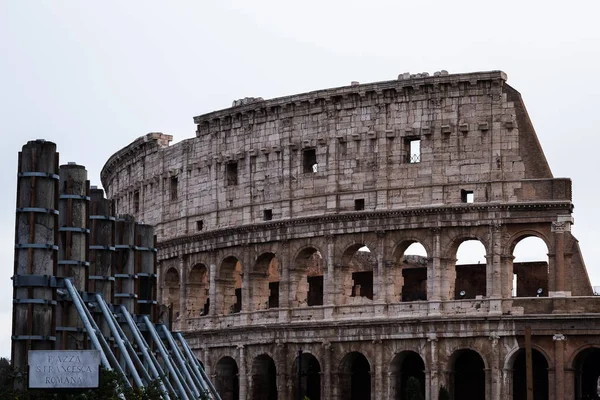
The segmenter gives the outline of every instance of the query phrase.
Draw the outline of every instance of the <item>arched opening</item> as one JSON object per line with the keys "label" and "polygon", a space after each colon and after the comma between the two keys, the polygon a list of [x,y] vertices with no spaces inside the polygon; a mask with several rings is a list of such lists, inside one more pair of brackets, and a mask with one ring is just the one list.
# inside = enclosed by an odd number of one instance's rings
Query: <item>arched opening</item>
{"label": "arched opening", "polygon": [[238,367],[236,362],[233,358],[226,356],[219,360],[216,366],[215,386],[222,400],[239,400],[239,384]]}
{"label": "arched opening", "polygon": [[[547,361],[543,354],[532,348],[532,364],[533,390],[534,400],[548,400],[549,396],[548,365]],[[513,365],[513,400],[527,400],[526,367],[526,353],[525,349],[520,349],[515,355],[515,359]]]}
{"label": "arched opening", "polygon": [[260,256],[256,260],[251,278],[251,310],[261,310],[279,307],[279,282],[278,261],[274,253],[265,253]]}
{"label": "arched opening", "polygon": [[295,288],[295,292],[292,297],[292,307],[318,306],[323,305],[324,280],[323,259],[321,254],[316,248],[308,247],[299,252],[294,261],[293,268],[290,272],[290,287]]}
{"label": "arched opening", "polygon": [[180,316],[180,278],[177,269],[173,268],[169,268],[165,274],[164,285],[164,301],[167,306],[171,309],[173,319],[178,319]]}
{"label": "arched opening", "polygon": [[541,238],[533,236],[527,236],[519,240],[514,247],[513,254],[513,280],[512,295],[516,297],[543,297],[548,296],[548,279],[549,275],[548,250],[546,244]]}
{"label": "arched opening", "polygon": [[463,299],[475,299],[486,295],[487,286],[486,263],[486,251],[484,245],[478,240],[470,239],[462,242],[457,249],[455,266],[456,274],[454,292],[454,299],[462,300]]}
{"label": "arched opening", "polygon": [[252,400],[277,400],[277,384],[276,380],[277,376],[276,367],[272,358],[266,354],[262,354],[255,358],[252,364]]}
{"label": "arched opening", "polygon": [[[425,366],[423,360],[420,355],[412,351],[405,351],[396,355],[392,363],[392,371],[393,399],[399,400],[425,399]],[[409,380],[411,381],[409,385]]]}
{"label": "arched opening", "polygon": [[192,268],[188,277],[186,296],[186,309],[189,317],[196,317],[208,314],[210,303],[209,296],[209,273],[207,267],[203,264],[195,264]]}
{"label": "arched opening", "polygon": [[376,256],[365,244],[355,244],[346,249],[342,257],[342,263],[338,270],[340,279],[336,279],[336,284],[341,286],[338,291],[339,295],[338,304],[363,304],[368,303],[373,300],[374,294],[374,272],[377,268],[377,261]]}
{"label": "arched opening", "polygon": [[[292,369],[292,375],[293,399],[297,398],[296,396],[300,393],[302,399],[307,397],[311,400],[321,400],[321,378],[320,380],[321,371],[320,364],[316,358],[310,353],[301,353],[295,360]],[[300,391],[298,389],[298,381],[300,381]],[[298,368],[300,363],[300,369]]]}
{"label": "arched opening", "polygon": [[393,288],[393,293],[392,302],[397,301],[408,302],[412,301],[427,300],[427,270],[428,260],[426,248],[421,243],[414,241],[410,241],[404,243],[397,248],[394,255],[394,259],[400,261],[400,266],[395,265],[390,269],[388,269],[388,276]]}
{"label": "arched opening", "polygon": [[230,256],[223,260],[219,269],[217,284],[217,297],[216,305],[221,304],[217,311],[218,314],[225,314],[237,313],[241,311],[242,303],[242,280],[241,276],[242,272],[242,266],[240,261],[236,257]]}
{"label": "arched opening", "polygon": [[483,360],[477,352],[469,349],[460,350],[453,354],[453,364],[451,368],[452,379],[451,380],[451,391],[452,399],[457,400],[485,400],[485,365]]}
{"label": "arched opening", "polygon": [[371,383],[370,364],[364,355],[358,352],[351,352],[342,359],[340,367],[340,399],[355,400],[371,400]]}
{"label": "arched opening", "polygon": [[575,391],[575,400],[592,399],[600,399],[600,348],[589,348],[580,352],[576,357],[573,364],[575,372]]}

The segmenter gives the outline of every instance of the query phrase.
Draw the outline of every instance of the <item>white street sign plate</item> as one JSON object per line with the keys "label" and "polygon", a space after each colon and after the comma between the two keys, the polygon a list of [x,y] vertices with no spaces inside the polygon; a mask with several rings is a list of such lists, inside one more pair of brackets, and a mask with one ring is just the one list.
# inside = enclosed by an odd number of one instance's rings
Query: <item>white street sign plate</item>
{"label": "white street sign plate", "polygon": [[54,389],[69,388],[97,388],[99,383],[99,375],[100,355],[98,350],[32,350],[28,352],[29,364],[29,388],[50,388]]}

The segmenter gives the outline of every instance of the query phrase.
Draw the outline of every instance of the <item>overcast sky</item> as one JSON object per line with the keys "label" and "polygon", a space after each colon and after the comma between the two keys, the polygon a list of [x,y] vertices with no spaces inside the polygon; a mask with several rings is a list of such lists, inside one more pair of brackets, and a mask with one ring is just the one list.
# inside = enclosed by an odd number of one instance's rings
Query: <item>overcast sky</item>
{"label": "overcast sky", "polygon": [[10,355],[11,276],[13,271],[14,219],[17,153],[28,140],[42,138],[58,143],[62,163],[73,161],[87,166],[92,185],[100,185],[99,172],[110,155],[145,133],[159,131],[174,135],[175,141],[194,136],[193,116],[230,106],[232,100],[248,96],[268,98],[351,84],[394,79],[402,72],[432,72],[445,69],[452,73],[502,69],[509,75],[508,83],[521,92],[555,177],[572,177],[575,212],[574,234],[578,237],[593,284],[600,285],[600,245],[598,198],[600,126],[600,31],[597,18],[600,6],[599,1],[372,1],[187,1],[50,1],[0,0],[0,120],[2,143],[0,147],[1,184],[0,207],[0,356]]}

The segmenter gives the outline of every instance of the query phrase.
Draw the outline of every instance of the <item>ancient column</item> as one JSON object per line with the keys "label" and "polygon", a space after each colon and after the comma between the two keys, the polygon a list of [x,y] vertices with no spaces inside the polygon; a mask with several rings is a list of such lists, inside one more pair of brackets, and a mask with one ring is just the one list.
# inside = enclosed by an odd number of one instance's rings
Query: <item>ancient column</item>
{"label": "ancient column", "polygon": [[[70,278],[77,290],[81,292],[87,292],[88,282],[88,268],[89,210],[89,184],[85,167],[71,163],[60,166],[59,231],[58,276]],[[83,349],[85,345],[83,331],[83,325],[80,317],[76,309],[70,301],[61,301],[57,310],[57,331],[61,331],[61,340],[56,342],[56,349]]]}
{"label": "ancient column", "polygon": [[333,382],[333,378],[332,376],[333,372],[331,356],[332,350],[330,341],[325,341],[322,343],[323,349],[323,360],[324,364],[323,379],[323,384],[322,399],[332,399],[333,393],[333,388],[332,390]]}
{"label": "ancient column", "polygon": [[555,248],[555,285],[554,292],[564,292],[565,288],[564,283],[564,232],[566,227],[564,222],[552,222],[552,231],[554,232]]}
{"label": "ancient column", "polygon": [[441,240],[440,236],[441,230],[440,228],[433,228],[430,230],[433,237],[433,242],[431,260],[432,262],[428,263],[427,268],[427,296],[429,307],[429,315],[436,315],[440,313],[439,309],[442,298],[442,276],[443,278],[441,259]]}
{"label": "ancient column", "polygon": [[239,378],[239,400],[246,400],[248,396],[247,394],[248,382],[248,378],[249,378],[246,367],[245,354],[245,350],[244,345],[237,345],[238,352],[239,364],[238,372]]}
{"label": "ancient column", "polygon": [[13,316],[11,361],[14,368],[23,371],[28,367],[27,350],[50,350],[54,348],[56,330],[55,321],[55,292],[51,287],[51,277],[56,275],[58,243],[58,195],[59,191],[58,158],[55,143],[40,140],[28,142],[19,154],[17,185],[15,255],[13,283]]}
{"label": "ancient column", "polygon": [[501,395],[502,371],[501,361],[499,352],[500,352],[498,344],[500,336],[497,332],[492,332],[489,337],[492,349],[491,354],[490,383],[490,400],[502,400]]}
{"label": "ancient column", "polygon": [[279,283],[279,322],[287,322],[289,319],[290,306],[292,301],[291,296],[290,283],[291,277],[290,279],[291,258],[290,254],[289,243],[286,239],[281,242],[281,254],[278,258],[278,267],[281,272]]}
{"label": "ancient column", "polygon": [[325,317],[330,319],[333,315],[333,308],[336,303],[336,277],[334,259],[334,239],[333,235],[326,235],[325,237],[327,244],[326,265],[327,269],[324,275],[324,305],[331,307],[329,310],[325,310]]}
{"label": "ancient column", "polygon": [[217,278],[216,279],[217,268],[215,263],[211,261],[209,268],[209,298],[211,303],[209,309],[209,313],[208,315],[212,316],[216,316],[216,308],[218,304],[217,295],[217,290],[216,286]]}
{"label": "ancient column", "polygon": [[564,348],[564,344],[566,337],[562,334],[555,334],[553,338],[555,345],[555,381],[554,379],[555,387],[555,400],[564,399],[566,390],[571,390],[573,388],[565,389],[565,381]]}
{"label": "ancient column", "polygon": [[374,290],[376,287],[376,291],[374,295],[374,300],[377,302],[386,302],[386,291],[387,293],[385,282],[386,282],[384,262],[385,242],[385,231],[377,231],[378,242],[377,255],[377,264],[376,279],[374,279]]}
{"label": "ancient column", "polygon": [[439,392],[440,385],[439,376],[438,353],[437,344],[438,338],[434,335],[429,335],[427,339],[430,345],[430,360],[431,360],[429,368],[430,381],[429,394],[430,395],[429,400],[437,400]]}
{"label": "ancient column", "polygon": [[375,364],[373,370],[373,374],[374,386],[372,383],[372,387],[374,387],[374,391],[371,397],[375,399],[379,399],[384,398],[383,377],[383,370],[382,366],[383,362],[383,345],[381,339],[376,339],[372,341],[374,347],[375,357]]}
{"label": "ancient column", "polygon": [[178,258],[179,263],[180,279],[180,290],[179,294],[180,312],[180,316],[179,320],[180,324],[180,328],[182,327],[188,317],[187,308],[186,296],[187,292],[187,277],[188,271],[185,264],[185,259],[183,255],[180,255]]}

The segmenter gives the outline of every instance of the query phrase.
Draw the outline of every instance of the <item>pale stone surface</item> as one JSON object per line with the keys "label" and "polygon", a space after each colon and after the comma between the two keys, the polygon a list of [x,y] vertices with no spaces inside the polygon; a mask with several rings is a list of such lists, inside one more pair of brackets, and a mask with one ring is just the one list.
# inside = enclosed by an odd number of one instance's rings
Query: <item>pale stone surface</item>
{"label": "pale stone surface", "polygon": [[[240,399],[252,399],[267,384],[261,380],[273,360],[280,399],[293,399],[296,350],[300,348],[314,356],[321,370],[321,399],[347,399],[349,366],[360,352],[370,365],[371,399],[393,398],[401,390],[396,378],[407,350],[418,354],[423,363],[426,399],[436,399],[440,385],[455,387],[455,362],[466,348],[476,351],[485,367],[485,399],[511,398],[513,369],[526,325],[534,325],[533,345],[547,358],[550,382],[555,370],[565,369],[564,386],[573,389],[575,358],[585,343],[600,344],[599,299],[594,297],[576,240],[571,234],[571,180],[553,177],[520,97],[500,71],[451,75],[444,71],[432,74],[403,74],[393,81],[355,85],[268,100],[252,99],[235,102],[234,107],[196,117],[197,136],[169,146],[171,136],[155,133],[143,136],[111,157],[102,171],[102,181],[119,214],[129,214],[157,228],[162,299],[176,309],[176,326],[189,333],[188,340],[218,383],[238,369]],[[533,235],[543,239],[549,250],[547,273],[540,277],[513,263],[513,249],[522,238]],[[457,247],[468,239],[479,239],[486,251],[486,264],[469,266],[466,273],[455,267]],[[535,297],[535,292],[512,298],[513,272],[526,288],[544,287],[543,293],[564,293],[564,297]],[[411,243],[420,242],[428,253],[422,269],[405,261],[404,252]],[[552,334],[565,334],[564,357],[556,358]],[[368,256],[356,252],[365,245],[371,250]],[[550,384],[550,396],[562,398]],[[564,399],[574,398],[566,388]],[[465,298],[457,294],[467,287]]]}

